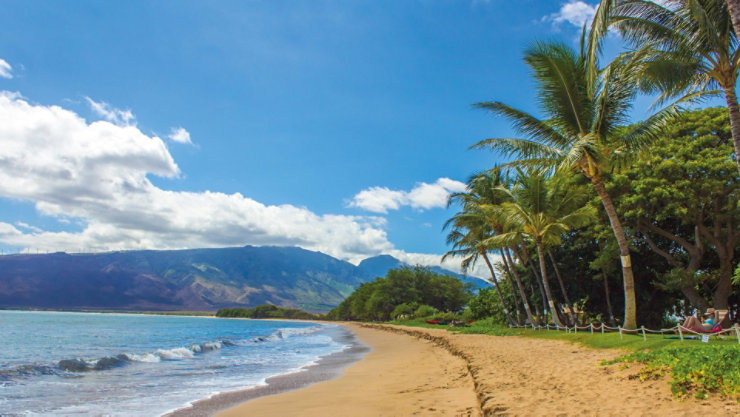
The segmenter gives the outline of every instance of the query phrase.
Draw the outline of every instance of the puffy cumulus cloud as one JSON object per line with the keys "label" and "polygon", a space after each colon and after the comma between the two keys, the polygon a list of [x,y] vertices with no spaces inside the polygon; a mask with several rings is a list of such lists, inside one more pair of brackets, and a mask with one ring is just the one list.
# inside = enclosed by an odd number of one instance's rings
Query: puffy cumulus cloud
{"label": "puffy cumulus cloud", "polygon": [[89,97],[85,97],[86,100],[91,109],[96,115],[101,117],[110,122],[119,126],[125,126],[133,124],[135,121],[135,117],[131,110],[121,110],[116,108],[105,102],[96,102]]}
{"label": "puffy cumulus cloud", "polygon": [[0,77],[9,79],[13,78],[12,69],[11,65],[6,61],[5,60],[0,58]]}
{"label": "puffy cumulus cloud", "polygon": [[592,5],[580,0],[571,0],[563,4],[558,12],[545,16],[542,20],[551,21],[555,24],[559,24],[566,22],[571,24],[580,28],[586,23],[590,23],[594,16],[598,5]]}
{"label": "puffy cumulus cloud", "polygon": [[386,213],[390,210],[396,210],[403,206],[409,206],[416,209],[422,210],[445,207],[450,193],[463,191],[467,188],[464,183],[447,178],[441,178],[432,184],[420,182],[411,191],[401,191],[391,190],[385,187],[372,187],[356,194],[349,203],[349,207],[357,207],[369,211],[379,213]]}
{"label": "puffy cumulus cloud", "polygon": [[190,133],[182,127],[172,128],[168,137],[171,140],[178,143],[188,144],[192,144]]}
{"label": "puffy cumulus cloud", "polygon": [[56,106],[32,104],[16,93],[0,92],[0,197],[32,201],[39,212],[63,221],[72,219],[83,228],[78,232],[55,232],[31,229],[25,224],[0,223],[0,241],[10,245],[49,251],[85,249],[91,251],[134,249],[171,249],[246,245],[294,245],[355,261],[394,249],[383,229],[383,220],[375,217],[318,215],[305,208],[290,205],[268,206],[241,195],[215,192],[175,192],[156,187],[147,178],[148,174],[175,178],[180,172],[161,138],[144,134],[134,126],[117,124],[124,119],[88,122],[72,111]]}

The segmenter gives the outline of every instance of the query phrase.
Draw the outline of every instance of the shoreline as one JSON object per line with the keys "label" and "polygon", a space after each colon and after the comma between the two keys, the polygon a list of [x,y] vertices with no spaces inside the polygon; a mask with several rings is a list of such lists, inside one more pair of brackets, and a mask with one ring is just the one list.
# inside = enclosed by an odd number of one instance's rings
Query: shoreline
{"label": "shoreline", "polygon": [[[218,393],[208,398],[195,400],[188,405],[162,414],[163,417],[194,417],[211,416],[249,401],[262,397],[280,394],[301,389],[317,383],[338,378],[346,368],[363,359],[366,354],[371,351],[371,347],[361,341],[352,331],[342,324],[338,324],[336,330],[338,334],[332,336],[337,342],[350,345],[347,349],[321,357],[313,364],[307,365],[294,372],[273,376],[266,379],[264,385],[237,390]],[[280,321],[303,321],[301,320],[286,320],[280,319]]]}

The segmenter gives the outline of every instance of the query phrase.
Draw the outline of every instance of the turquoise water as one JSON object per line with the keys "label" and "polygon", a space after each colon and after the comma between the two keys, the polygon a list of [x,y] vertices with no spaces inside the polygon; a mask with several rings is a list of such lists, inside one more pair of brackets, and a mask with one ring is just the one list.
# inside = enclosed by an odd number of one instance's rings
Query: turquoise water
{"label": "turquoise water", "polygon": [[92,415],[149,416],[163,414],[214,394],[261,385],[267,377],[295,372],[314,363],[321,357],[348,348],[331,337],[338,331],[335,325],[296,322],[243,320],[171,316],[80,313],[0,311],[0,338],[4,347],[0,351],[0,415]]}

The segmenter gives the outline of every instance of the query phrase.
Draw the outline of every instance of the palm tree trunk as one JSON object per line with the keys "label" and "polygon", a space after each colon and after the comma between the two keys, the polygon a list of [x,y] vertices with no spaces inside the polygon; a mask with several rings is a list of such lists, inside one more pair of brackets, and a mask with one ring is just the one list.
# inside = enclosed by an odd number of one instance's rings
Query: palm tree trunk
{"label": "palm tree trunk", "polygon": [[534,265],[530,256],[524,244],[520,245],[523,257],[521,255],[520,258],[527,263],[534,277],[534,279],[537,283],[539,288],[542,300],[542,312],[546,318],[548,310],[547,307],[549,301],[543,286],[541,277]]}
{"label": "palm tree trunk", "polygon": [[625,304],[625,308],[624,327],[628,329],[636,329],[636,302],[634,278],[629,250],[629,245],[624,231],[611,198],[606,190],[604,185],[600,178],[595,177],[591,177],[592,184],[603,204],[619,247],[622,269]]}
{"label": "palm tree trunk", "polygon": [[496,276],[489,259],[485,251],[480,252],[490,272],[492,279],[491,279],[495,287],[499,297],[503,310],[508,321],[510,326],[514,326],[515,324],[508,310],[500,287],[497,281]]}
{"label": "palm tree trunk", "polygon": [[[732,85],[727,87],[724,89],[726,101],[728,107],[731,130],[738,169],[740,172],[740,109],[735,91],[735,86],[733,82]],[[733,14],[733,22],[735,22],[735,17]]]}
{"label": "palm tree trunk", "polygon": [[548,254],[551,261],[561,289],[566,304],[570,310],[569,316],[574,325],[577,325],[577,318],[572,304],[568,296],[563,280],[556,262],[552,253],[548,248]]}
{"label": "palm tree trunk", "polygon": [[512,289],[513,294],[514,298],[514,304],[516,311],[518,324],[522,324],[523,309],[521,302],[521,297],[517,297],[517,286],[514,280],[512,275],[507,261],[503,254],[503,250],[499,249],[502,258],[502,262],[505,270],[505,274]]}
{"label": "palm tree trunk", "polygon": [[552,316],[552,320],[556,325],[561,326],[563,325],[556,307],[551,294],[550,288],[547,277],[545,260],[544,253],[541,240],[537,240],[536,243],[538,256],[543,284],[549,301],[548,302]]}
{"label": "palm tree trunk", "polygon": [[528,319],[531,323],[535,323],[534,318],[532,314],[531,309],[526,296],[521,280],[516,270],[514,265],[509,262],[511,262],[511,258],[508,252],[508,247],[505,253],[503,249],[500,249],[503,261],[510,279],[513,273],[513,275],[516,282],[516,287],[518,288],[521,299]]}
{"label": "palm tree trunk", "polygon": [[608,283],[607,276],[606,272],[602,268],[602,274],[605,292],[605,297],[609,318],[610,325],[613,327],[616,326],[616,322],[614,316],[610,300],[610,296]]}
{"label": "palm tree trunk", "polygon": [[727,5],[729,10],[732,22],[735,29],[735,33],[740,34],[740,0],[726,0]]}

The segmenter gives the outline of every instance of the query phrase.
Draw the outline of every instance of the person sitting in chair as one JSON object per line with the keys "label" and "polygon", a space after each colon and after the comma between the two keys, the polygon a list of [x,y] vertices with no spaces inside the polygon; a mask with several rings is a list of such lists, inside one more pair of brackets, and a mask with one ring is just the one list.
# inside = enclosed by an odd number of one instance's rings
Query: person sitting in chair
{"label": "person sitting in chair", "polygon": [[693,316],[689,316],[683,324],[682,327],[697,332],[708,332],[712,330],[716,325],[715,314],[715,309],[709,307],[704,314],[704,322]]}

